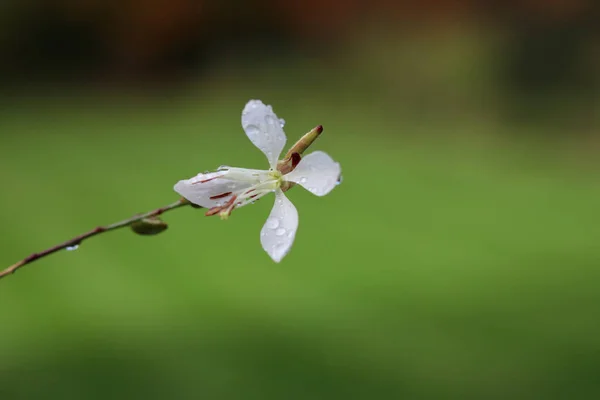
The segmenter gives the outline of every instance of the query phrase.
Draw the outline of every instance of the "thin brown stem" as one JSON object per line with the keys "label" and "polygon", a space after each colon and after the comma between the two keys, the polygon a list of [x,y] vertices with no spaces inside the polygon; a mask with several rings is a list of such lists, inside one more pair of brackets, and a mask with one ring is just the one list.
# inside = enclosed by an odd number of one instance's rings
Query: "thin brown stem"
{"label": "thin brown stem", "polygon": [[18,262],[12,265],[0,272],[0,279],[12,274],[22,267],[44,257],[66,248],[80,245],[85,240],[97,235],[129,226],[133,223],[149,217],[155,217],[174,209],[192,204],[183,198],[175,202],[170,204],[145,213],[136,215],[128,219],[104,226],[99,226],[87,232],[61,243],[40,252],[32,254]]}

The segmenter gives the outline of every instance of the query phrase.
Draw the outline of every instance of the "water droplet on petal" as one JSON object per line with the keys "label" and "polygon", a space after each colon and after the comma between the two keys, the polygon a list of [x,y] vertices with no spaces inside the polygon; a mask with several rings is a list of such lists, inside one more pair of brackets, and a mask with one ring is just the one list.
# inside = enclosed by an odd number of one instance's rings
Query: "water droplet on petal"
{"label": "water droplet on petal", "polygon": [[307,182],[307,178],[305,177],[301,177],[299,182],[302,184],[306,183]]}
{"label": "water droplet on petal", "polygon": [[336,183],[336,185],[340,185],[343,181],[343,177],[344,176],[340,175]]}
{"label": "water droplet on petal", "polygon": [[270,115],[266,115],[265,118],[265,122],[269,125],[276,125],[278,122],[274,117]]}
{"label": "water droplet on petal", "polygon": [[278,236],[282,236],[286,233],[286,229],[282,228],[278,228],[275,232],[276,235]]}
{"label": "water droplet on petal", "polygon": [[266,223],[266,227],[270,229],[274,229],[278,228],[279,224],[279,220],[276,218],[274,218],[270,217],[267,221]]}
{"label": "water droplet on petal", "polygon": [[279,119],[280,126],[283,128],[284,127],[286,122],[285,120],[281,118],[282,119]]}
{"label": "water droplet on petal", "polygon": [[231,167],[226,165],[222,165],[218,167],[217,171],[221,171],[230,169]]}
{"label": "water droplet on petal", "polygon": [[260,134],[260,130],[258,126],[250,124],[245,127],[245,130],[247,134],[250,138],[254,138],[258,135]]}
{"label": "water droplet on petal", "polygon": [[68,251],[73,251],[78,249],[80,245],[76,244],[72,246],[67,246],[65,249]]}

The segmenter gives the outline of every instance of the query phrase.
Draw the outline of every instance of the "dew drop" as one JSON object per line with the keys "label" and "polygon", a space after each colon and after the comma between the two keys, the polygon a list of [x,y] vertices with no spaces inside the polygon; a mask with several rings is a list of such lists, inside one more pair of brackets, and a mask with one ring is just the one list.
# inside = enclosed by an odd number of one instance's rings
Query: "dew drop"
{"label": "dew drop", "polygon": [[285,120],[281,118],[282,119],[279,119],[280,126],[283,128],[284,127],[286,122]]}
{"label": "dew drop", "polygon": [[305,177],[301,177],[300,179],[300,183],[303,184],[307,182],[307,178]]}
{"label": "dew drop", "polygon": [[287,231],[283,228],[278,228],[275,232],[276,235],[279,236],[283,236],[286,232]]}
{"label": "dew drop", "polygon": [[250,138],[253,138],[260,134],[260,128],[255,125],[251,124],[246,126],[245,130],[247,134]]}
{"label": "dew drop", "polygon": [[72,246],[67,246],[65,249],[68,251],[73,251],[78,249],[80,245],[76,244]]}
{"label": "dew drop", "polygon": [[277,121],[274,117],[270,115],[266,115],[265,118],[265,122],[269,125],[276,125]]}
{"label": "dew drop", "polygon": [[275,229],[278,228],[279,224],[279,220],[276,218],[272,218],[272,217],[268,219],[266,223],[267,228],[271,229]]}
{"label": "dew drop", "polygon": [[340,185],[343,181],[343,177],[344,176],[340,175],[336,183],[336,185]]}

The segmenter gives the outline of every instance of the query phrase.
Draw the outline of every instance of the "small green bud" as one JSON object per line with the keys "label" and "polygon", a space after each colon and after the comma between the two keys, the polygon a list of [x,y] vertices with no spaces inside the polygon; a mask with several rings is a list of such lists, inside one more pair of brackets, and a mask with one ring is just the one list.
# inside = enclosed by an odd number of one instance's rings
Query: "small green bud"
{"label": "small green bud", "polygon": [[165,231],[168,227],[167,223],[163,221],[157,217],[149,217],[135,222],[130,225],[132,231],[140,235],[155,235]]}

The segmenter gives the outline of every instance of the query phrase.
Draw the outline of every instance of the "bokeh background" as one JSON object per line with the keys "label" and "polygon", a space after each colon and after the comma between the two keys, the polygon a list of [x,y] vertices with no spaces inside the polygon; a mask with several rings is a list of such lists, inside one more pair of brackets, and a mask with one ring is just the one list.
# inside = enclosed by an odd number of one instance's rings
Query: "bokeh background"
{"label": "bokeh background", "polygon": [[342,164],[344,182],[323,199],[296,188],[288,193],[300,212],[300,228],[292,252],[277,266],[261,249],[258,235],[272,205],[269,198],[235,212],[229,221],[203,217],[203,211],[184,208],[164,215],[171,228],[157,237],[140,237],[124,230],[93,238],[75,251],[63,251],[35,263],[0,282],[0,399],[423,399],[468,398],[489,399],[591,399],[600,397],[600,130],[600,8],[596,0],[456,1],[326,0],[282,1],[122,0],[3,0],[0,4],[0,227],[0,262],[5,265],[85,231],[174,201],[173,183],[223,164],[262,169],[265,157],[249,143],[240,126],[240,112],[249,98],[263,99],[285,120],[289,143],[320,123],[326,130],[314,147],[328,152]]}

